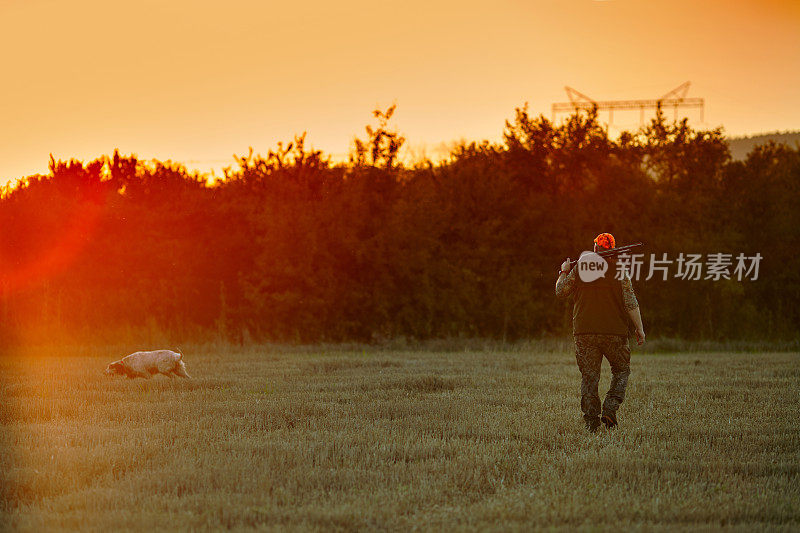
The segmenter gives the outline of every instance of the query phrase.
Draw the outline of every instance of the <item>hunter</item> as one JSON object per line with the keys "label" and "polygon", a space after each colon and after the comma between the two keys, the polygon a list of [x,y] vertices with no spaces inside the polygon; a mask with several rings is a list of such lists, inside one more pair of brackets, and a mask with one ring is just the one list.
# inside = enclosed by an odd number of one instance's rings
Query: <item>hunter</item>
{"label": "hunter", "polygon": [[[626,269],[620,270],[622,279],[617,279],[616,257],[612,256],[606,259],[608,263],[607,275],[590,282],[583,281],[569,258],[562,263],[555,287],[556,297],[563,298],[573,295],[573,333],[578,367],[581,373],[581,408],[587,429],[594,433],[602,423],[609,429],[617,426],[617,411],[624,398],[630,370],[630,350],[628,336],[633,323],[638,344],[642,345],[646,340],[638,302],[634,292],[631,279]],[[612,373],[612,380],[601,409],[598,387],[603,356],[609,360]],[[610,233],[602,233],[594,239],[594,251],[598,252],[615,248],[615,239]]]}

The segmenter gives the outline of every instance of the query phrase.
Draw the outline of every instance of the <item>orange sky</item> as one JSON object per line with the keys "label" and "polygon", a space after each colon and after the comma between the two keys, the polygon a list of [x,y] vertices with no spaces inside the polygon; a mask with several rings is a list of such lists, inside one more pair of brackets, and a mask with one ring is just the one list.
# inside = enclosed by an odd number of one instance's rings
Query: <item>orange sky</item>
{"label": "orange sky", "polygon": [[[731,135],[800,128],[800,0],[460,0],[407,0],[401,3],[376,0],[308,0],[304,2],[167,0],[0,0],[0,182],[47,170],[48,156],[89,160],[114,151],[185,162],[189,168],[219,169],[232,163],[232,154],[246,154],[249,145],[262,152],[306,130],[309,144],[330,154],[346,155],[354,135],[362,135],[372,109],[398,103],[395,121],[413,153],[436,156],[442,145],[457,139],[498,139],[505,119],[528,100],[532,112],[550,114],[551,102],[565,101],[564,84],[598,99],[655,98],[691,79],[690,96],[706,98],[705,125],[690,111],[696,126],[724,126]],[[638,127],[638,113],[614,116],[618,126]]]}

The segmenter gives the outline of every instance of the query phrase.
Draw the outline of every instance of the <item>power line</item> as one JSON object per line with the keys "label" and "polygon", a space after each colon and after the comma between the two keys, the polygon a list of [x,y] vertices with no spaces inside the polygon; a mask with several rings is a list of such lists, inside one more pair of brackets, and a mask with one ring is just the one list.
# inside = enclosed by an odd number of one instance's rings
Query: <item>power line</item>
{"label": "power line", "polygon": [[593,109],[609,112],[609,127],[613,122],[613,116],[614,110],[640,110],[640,126],[644,124],[644,109],[673,108],[674,112],[674,117],[677,121],[678,108],[700,108],[700,122],[704,122],[704,98],[686,98],[691,82],[687,81],[657,99],[619,100],[597,101],[586,95],[568,86],[564,87],[570,102],[552,103],[552,121],[555,122],[557,114],[563,112],[569,113],[582,110],[589,111]]}

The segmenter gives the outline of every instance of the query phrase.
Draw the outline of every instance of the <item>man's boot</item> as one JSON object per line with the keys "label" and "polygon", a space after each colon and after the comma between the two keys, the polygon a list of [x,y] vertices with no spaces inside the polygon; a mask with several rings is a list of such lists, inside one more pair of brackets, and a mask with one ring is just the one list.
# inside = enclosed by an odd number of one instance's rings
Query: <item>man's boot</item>
{"label": "man's boot", "polygon": [[606,427],[608,429],[613,429],[618,425],[615,413],[606,413],[601,417],[602,422]]}

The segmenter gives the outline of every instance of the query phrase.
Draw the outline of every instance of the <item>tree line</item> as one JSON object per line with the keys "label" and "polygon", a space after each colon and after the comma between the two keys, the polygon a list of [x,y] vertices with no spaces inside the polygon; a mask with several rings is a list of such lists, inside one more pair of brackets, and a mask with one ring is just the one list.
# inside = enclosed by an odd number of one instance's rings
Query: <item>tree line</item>
{"label": "tree line", "polygon": [[4,188],[0,197],[0,340],[5,344],[46,339],[135,339],[141,332],[158,330],[171,339],[298,342],[479,337],[510,340],[569,334],[570,305],[554,298],[553,287],[560,262],[590,248],[594,235],[611,231],[620,245],[643,240],[645,255],[675,259],[685,254],[762,256],[757,279],[682,279],[673,272],[634,282],[649,335],[693,339],[795,339],[800,329],[800,275],[794,266],[800,225],[800,147],[770,143],[758,146],[743,161],[733,161],[722,129],[696,131],[685,121],[667,121],[662,113],[641,129],[612,138],[593,112],[574,114],[560,125],[529,113],[525,105],[506,123],[502,142],[462,142],[441,162],[404,163],[398,156],[405,140],[390,124],[394,107],[373,113],[375,121],[354,144],[349,162],[335,164],[323,152],[307,147],[304,134],[261,155],[250,150],[214,182],[173,162],[147,161],[117,153],[88,162],[52,160],[48,175],[30,176]]}

